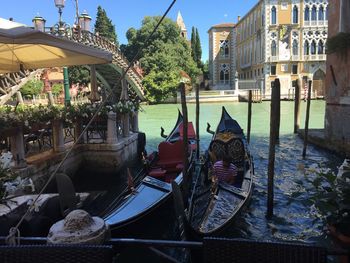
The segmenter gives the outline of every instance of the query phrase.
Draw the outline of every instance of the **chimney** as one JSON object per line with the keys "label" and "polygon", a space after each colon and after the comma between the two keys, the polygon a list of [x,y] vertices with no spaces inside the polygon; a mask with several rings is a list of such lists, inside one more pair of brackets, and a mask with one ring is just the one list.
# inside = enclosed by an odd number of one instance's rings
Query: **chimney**
{"label": "chimney", "polygon": [[238,23],[240,21],[241,17],[242,16],[238,16],[237,19]]}

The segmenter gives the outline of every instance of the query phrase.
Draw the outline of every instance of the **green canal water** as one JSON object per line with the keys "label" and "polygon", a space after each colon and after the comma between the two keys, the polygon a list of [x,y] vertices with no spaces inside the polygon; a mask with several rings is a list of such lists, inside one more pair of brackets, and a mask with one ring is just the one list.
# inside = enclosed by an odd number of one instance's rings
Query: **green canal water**
{"label": "green canal water", "polygon": [[[274,217],[270,220],[266,220],[267,186],[267,169],[268,163],[270,102],[265,102],[253,105],[251,137],[250,147],[255,166],[254,189],[250,205],[237,221],[235,225],[226,233],[227,237],[240,237],[249,239],[268,240],[315,242],[322,245],[332,246],[332,242],[326,234],[324,218],[310,201],[309,191],[313,186],[307,179],[317,178],[317,170],[329,168],[335,172],[343,160],[323,150],[310,145],[307,151],[307,158],[303,161],[302,156],[303,141],[297,135],[293,135],[294,120],[294,102],[282,101],[281,106],[280,142],[276,149],[274,200]],[[181,105],[171,105],[143,106],[139,118],[139,126],[141,131],[146,133],[147,141],[147,151],[150,152],[156,149],[158,144],[162,139],[160,135],[160,126],[164,127],[165,133],[170,132],[177,117],[177,112]],[[247,103],[213,103],[200,105],[200,140],[201,152],[206,149],[211,138],[210,134],[206,133],[206,123],[209,122],[214,131],[221,115],[221,107],[225,106],[230,115],[238,121],[245,131],[247,126]],[[320,100],[311,102],[310,128],[324,128],[325,101]],[[195,104],[188,104],[189,120],[195,123]],[[306,103],[302,102],[301,107],[301,128],[304,128]]]}

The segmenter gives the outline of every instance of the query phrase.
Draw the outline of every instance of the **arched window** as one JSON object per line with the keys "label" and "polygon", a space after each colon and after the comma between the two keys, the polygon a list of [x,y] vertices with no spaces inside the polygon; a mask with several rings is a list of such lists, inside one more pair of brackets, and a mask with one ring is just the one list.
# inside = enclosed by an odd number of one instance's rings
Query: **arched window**
{"label": "arched window", "polygon": [[274,5],[271,10],[271,24],[273,24],[273,25],[277,23],[277,13],[276,8]]}
{"label": "arched window", "polygon": [[295,38],[293,41],[292,48],[292,52],[294,56],[297,56],[298,54],[298,42]]}
{"label": "arched window", "polygon": [[229,66],[226,64],[221,64],[220,67],[220,82],[223,84],[229,84]]}
{"label": "arched window", "polygon": [[307,41],[305,41],[304,46],[304,55],[309,55],[309,42]]}
{"label": "arched window", "polygon": [[312,7],[311,14],[311,19],[312,21],[316,21],[317,19],[317,9],[315,5]]}
{"label": "arched window", "polygon": [[320,40],[318,44],[318,54],[324,54],[324,44],[322,40]]}
{"label": "arched window", "polygon": [[310,19],[310,10],[308,6],[306,6],[304,14],[304,19],[305,21],[309,21]]}
{"label": "arched window", "polygon": [[271,56],[276,56],[277,54],[277,47],[276,42],[274,39],[271,43]]}
{"label": "arched window", "polygon": [[298,23],[298,7],[296,6],[294,6],[293,11],[293,23],[296,24]]}
{"label": "arched window", "polygon": [[228,58],[229,56],[229,41],[227,40],[220,40],[220,56],[223,57]]}
{"label": "arched window", "polygon": [[312,40],[311,45],[311,55],[315,55],[316,53],[316,44],[315,40]]}
{"label": "arched window", "polygon": [[323,21],[324,19],[324,7],[322,6],[320,6],[318,14],[318,19],[319,21]]}

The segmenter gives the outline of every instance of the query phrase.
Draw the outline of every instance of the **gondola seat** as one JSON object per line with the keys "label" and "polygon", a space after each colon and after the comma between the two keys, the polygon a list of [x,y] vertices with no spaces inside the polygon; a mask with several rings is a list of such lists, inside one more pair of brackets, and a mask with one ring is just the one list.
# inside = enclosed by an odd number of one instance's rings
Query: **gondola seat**
{"label": "gondola seat", "polygon": [[180,140],[174,143],[166,142],[161,142],[158,147],[158,154],[159,160],[156,164],[163,169],[169,171],[178,171],[178,170],[177,166],[182,163],[183,155],[183,142],[184,141]]}
{"label": "gondola seat", "polygon": [[150,176],[154,178],[161,179],[159,180],[164,180],[165,174],[166,174],[166,170],[164,170],[161,168],[152,168],[149,173]]}

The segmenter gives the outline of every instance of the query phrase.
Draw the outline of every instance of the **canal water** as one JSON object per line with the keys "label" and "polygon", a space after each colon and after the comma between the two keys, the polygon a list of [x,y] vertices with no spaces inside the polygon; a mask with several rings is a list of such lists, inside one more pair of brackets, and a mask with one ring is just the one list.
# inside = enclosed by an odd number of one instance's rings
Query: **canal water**
{"label": "canal water", "polygon": [[[326,234],[324,216],[314,207],[310,193],[313,188],[312,181],[317,177],[319,172],[329,169],[335,173],[342,162],[340,158],[323,150],[310,145],[307,150],[307,157],[303,161],[302,154],[303,142],[298,136],[293,134],[294,121],[294,102],[282,101],[281,106],[280,142],[276,149],[274,200],[274,216],[270,221],[265,218],[267,207],[267,173],[268,163],[270,102],[264,102],[257,104],[253,104],[251,139],[250,147],[255,166],[254,189],[250,205],[233,226],[225,233],[229,237],[238,237],[259,240],[292,241],[314,242],[327,246],[332,246],[332,242]],[[151,152],[157,149],[157,145],[162,139],[160,135],[160,127],[165,128],[165,135],[171,131],[181,105],[168,105],[142,106],[142,111],[139,116],[139,126],[141,131],[146,133],[147,139],[147,151]],[[246,131],[247,123],[247,103],[212,103],[200,105],[200,143],[201,151],[205,151],[212,136],[206,132],[206,126],[208,121],[214,131],[221,116],[221,107],[225,106],[230,115],[240,123],[242,128]],[[311,102],[310,128],[324,128],[325,102],[321,100]],[[189,120],[195,124],[195,104],[188,104]],[[306,103],[302,102],[301,107],[301,128],[304,128]]]}
{"label": "canal water", "polygon": [[[320,172],[329,169],[335,173],[343,160],[323,150],[310,145],[308,146],[306,160],[302,159],[303,142],[298,136],[293,134],[294,102],[281,101],[281,116],[280,141],[276,148],[274,200],[274,217],[270,220],[266,220],[267,202],[267,169],[268,165],[270,102],[253,104],[251,139],[250,147],[255,167],[254,188],[250,204],[229,230],[225,232],[226,237],[237,237],[255,240],[291,241],[313,242],[330,247],[333,245],[325,230],[325,216],[314,206],[315,194],[315,188],[312,182]],[[176,120],[181,105],[170,104],[150,105],[142,106],[142,110],[139,115],[139,129],[146,134],[148,154],[157,149],[157,145],[163,140],[160,135],[160,127],[165,128],[165,134],[170,132]],[[153,239],[178,239],[175,223],[174,210],[171,203],[167,208],[158,211],[131,232],[125,233],[121,237]],[[221,116],[221,107],[225,106],[230,115],[238,121],[243,129],[246,130],[247,124],[247,103],[219,103],[201,104],[200,123],[200,146],[203,153],[207,148],[212,136],[206,132],[206,126],[208,121],[214,131]],[[96,174],[92,173],[89,181],[89,172],[82,168],[79,172],[77,188],[78,191],[100,190],[107,190],[105,204],[109,202],[115,198],[117,193],[126,185],[126,172],[121,176],[99,174],[99,183],[96,183]],[[146,249],[142,250],[131,248],[124,250],[117,262],[149,262],[163,262],[158,256]],[[325,101],[320,100],[311,102],[310,128],[324,128]],[[189,120],[195,124],[195,104],[188,104]],[[301,128],[304,128],[306,103],[302,102],[301,107]],[[166,250],[165,252],[180,259],[184,251],[174,250]]]}

